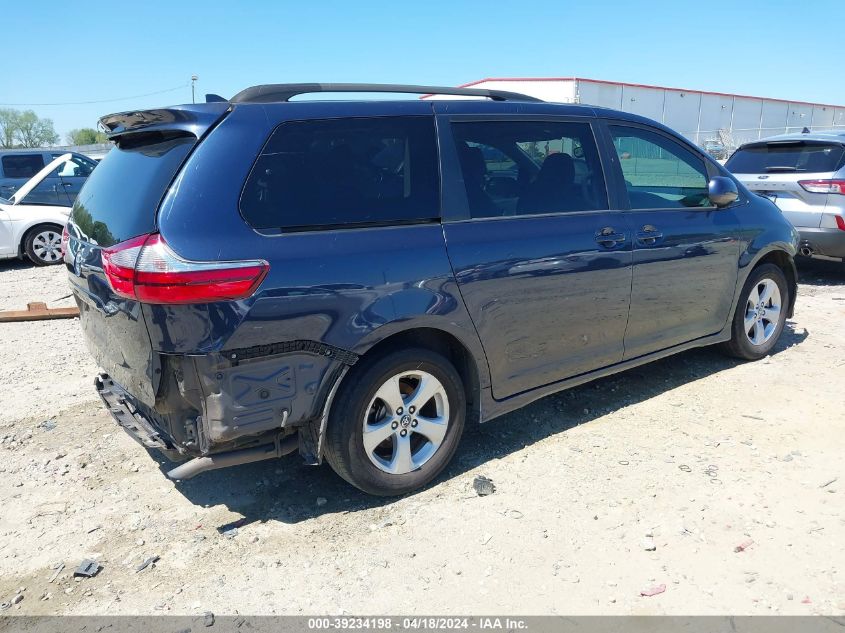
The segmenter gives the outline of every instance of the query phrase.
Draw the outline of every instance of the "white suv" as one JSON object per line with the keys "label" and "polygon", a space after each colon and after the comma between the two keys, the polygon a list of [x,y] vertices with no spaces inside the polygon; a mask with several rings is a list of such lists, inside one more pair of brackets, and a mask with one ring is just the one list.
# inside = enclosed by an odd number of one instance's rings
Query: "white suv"
{"label": "white suv", "polygon": [[802,255],[845,261],[845,130],[839,131],[791,134],[767,138],[741,145],[724,165],[749,189],[772,200],[801,234],[800,251]]}

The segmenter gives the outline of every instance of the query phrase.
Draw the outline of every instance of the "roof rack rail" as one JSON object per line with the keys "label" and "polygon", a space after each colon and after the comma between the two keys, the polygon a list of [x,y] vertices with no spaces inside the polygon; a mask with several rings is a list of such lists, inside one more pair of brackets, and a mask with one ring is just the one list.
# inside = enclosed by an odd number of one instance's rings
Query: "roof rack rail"
{"label": "roof rack rail", "polygon": [[451,87],[393,84],[335,83],[299,83],[297,84],[270,84],[255,86],[243,90],[230,99],[230,103],[259,103],[288,102],[292,97],[304,94],[336,92],[367,92],[433,95],[448,95],[474,97],[485,97],[495,101],[508,101],[541,102],[542,100],[523,94],[505,91],[473,88],[457,88]]}

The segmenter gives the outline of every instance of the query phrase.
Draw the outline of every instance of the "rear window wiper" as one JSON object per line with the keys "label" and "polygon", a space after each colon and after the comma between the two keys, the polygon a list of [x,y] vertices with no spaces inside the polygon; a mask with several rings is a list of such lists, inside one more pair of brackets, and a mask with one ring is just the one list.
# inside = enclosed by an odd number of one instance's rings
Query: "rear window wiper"
{"label": "rear window wiper", "polygon": [[797,167],[791,166],[768,166],[764,169],[768,172],[790,172],[805,171],[805,170]]}

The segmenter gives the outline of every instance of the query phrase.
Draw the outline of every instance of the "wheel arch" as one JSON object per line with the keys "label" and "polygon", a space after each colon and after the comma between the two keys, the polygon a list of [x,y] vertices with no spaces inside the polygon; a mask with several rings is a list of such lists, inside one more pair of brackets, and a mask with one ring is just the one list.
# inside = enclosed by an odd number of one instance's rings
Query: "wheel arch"
{"label": "wheel arch", "polygon": [[420,326],[393,332],[372,345],[361,356],[358,362],[367,362],[390,351],[404,347],[421,347],[441,354],[452,363],[460,376],[466,392],[468,420],[477,421],[480,415],[481,388],[485,381],[482,372],[486,370],[486,362],[480,363],[477,356],[464,341],[453,333],[440,328],[425,326]]}
{"label": "wheel arch", "polygon": [[26,253],[26,242],[31,234],[37,229],[44,227],[45,228],[56,228],[60,234],[63,231],[64,225],[50,220],[43,221],[36,221],[21,230],[20,237],[18,241],[18,257],[23,257]]}
{"label": "wheel arch", "polygon": [[786,251],[775,247],[764,252],[759,253],[747,270],[749,276],[756,269],[762,265],[767,264],[773,264],[782,270],[787,281],[789,289],[789,302],[787,316],[789,318],[793,317],[797,294],[797,271],[793,257]]}

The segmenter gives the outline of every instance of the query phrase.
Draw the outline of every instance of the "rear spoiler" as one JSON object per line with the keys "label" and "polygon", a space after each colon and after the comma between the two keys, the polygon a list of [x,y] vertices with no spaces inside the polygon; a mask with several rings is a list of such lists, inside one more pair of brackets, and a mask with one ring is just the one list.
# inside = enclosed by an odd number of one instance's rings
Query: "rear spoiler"
{"label": "rear spoiler", "polygon": [[224,115],[230,107],[228,103],[222,102],[193,104],[157,109],[124,112],[107,115],[101,118],[99,122],[111,140],[115,140],[124,135],[144,132],[165,131],[190,133],[198,138]]}

